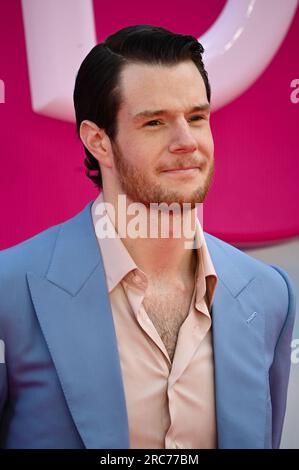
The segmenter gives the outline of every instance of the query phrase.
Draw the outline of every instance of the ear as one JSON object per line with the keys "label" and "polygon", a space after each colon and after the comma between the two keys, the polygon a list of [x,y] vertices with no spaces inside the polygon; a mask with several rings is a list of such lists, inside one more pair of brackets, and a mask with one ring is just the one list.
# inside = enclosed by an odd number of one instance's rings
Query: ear
{"label": "ear", "polygon": [[94,157],[98,160],[99,164],[100,164],[109,168],[112,168],[112,151],[110,139],[106,133],[104,129],[100,128],[93,122],[88,120],[81,121],[80,130],[80,138],[84,145]]}

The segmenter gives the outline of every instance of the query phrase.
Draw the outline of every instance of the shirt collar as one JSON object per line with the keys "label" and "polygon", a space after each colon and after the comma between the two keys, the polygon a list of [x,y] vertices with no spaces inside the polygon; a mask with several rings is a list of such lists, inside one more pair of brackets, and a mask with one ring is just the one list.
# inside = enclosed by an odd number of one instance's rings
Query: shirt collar
{"label": "shirt collar", "polygon": [[[104,267],[106,275],[108,291],[110,293],[116,286],[128,273],[139,269],[129,253],[115,229],[109,211],[103,197],[103,193],[100,193],[93,203],[91,208],[93,222],[97,238],[100,248],[103,260]],[[113,234],[113,237],[108,237],[104,238],[98,236],[97,223],[98,225],[101,218],[97,208],[100,204],[104,204],[105,209],[106,207],[108,217],[104,217],[107,224],[105,231],[110,234]],[[103,210],[101,210],[101,214],[103,214]]]}
{"label": "shirt collar", "polygon": [[[135,287],[145,290],[147,285],[147,276],[136,264],[116,231],[109,212],[109,208],[105,203],[103,193],[100,193],[92,205],[92,218],[102,256],[107,282],[108,292],[110,293],[124,277],[128,283],[133,283]],[[197,253],[196,284],[196,305],[200,303],[205,295],[209,310],[212,304],[215,292],[217,281],[217,276],[209,253],[204,235],[199,219],[196,218],[195,240]],[[98,236],[99,227],[103,225],[100,221],[105,209],[107,211],[105,232],[113,235],[113,237],[102,237]],[[100,203],[102,205],[101,210],[97,209]]]}

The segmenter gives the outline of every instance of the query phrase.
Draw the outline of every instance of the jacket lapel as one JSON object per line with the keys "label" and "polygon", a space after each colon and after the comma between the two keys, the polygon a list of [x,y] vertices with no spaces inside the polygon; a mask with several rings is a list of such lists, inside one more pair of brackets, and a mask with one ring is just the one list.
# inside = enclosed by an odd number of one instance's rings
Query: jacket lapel
{"label": "jacket lapel", "polygon": [[218,280],[212,309],[213,323],[213,334],[215,377],[216,408],[219,448],[264,448],[266,435],[268,395],[268,382],[265,367],[265,353],[264,336],[265,322],[263,306],[261,304],[260,286],[257,278],[240,272],[233,261],[233,251],[228,252],[212,237],[205,234],[210,254],[218,276]]}
{"label": "jacket lapel", "polygon": [[56,243],[49,269],[44,279],[29,271],[27,276],[34,307],[56,369],[71,414],[86,448],[129,448],[128,424],[124,392],[112,314],[100,252],[94,232],[90,211],[91,202],[82,212],[62,225]]}

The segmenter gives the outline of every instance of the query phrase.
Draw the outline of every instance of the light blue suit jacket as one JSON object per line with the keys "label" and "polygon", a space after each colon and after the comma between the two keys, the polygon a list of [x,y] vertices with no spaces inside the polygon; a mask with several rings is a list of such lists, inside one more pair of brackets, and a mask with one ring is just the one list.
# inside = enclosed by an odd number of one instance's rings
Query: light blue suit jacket
{"label": "light blue suit jacket", "polygon": [[[5,343],[5,362],[0,363],[0,443],[5,448],[129,448],[129,438],[126,405],[115,331],[102,261],[92,222],[89,202],[84,210],[66,222],[53,227],[22,243],[0,253],[0,339]],[[265,265],[211,235],[205,234],[210,254],[219,278],[212,310],[215,371],[215,386],[218,447],[223,448],[270,448],[279,446],[285,409],[290,363],[290,346],[295,310],[294,295],[287,276],[280,268]]]}

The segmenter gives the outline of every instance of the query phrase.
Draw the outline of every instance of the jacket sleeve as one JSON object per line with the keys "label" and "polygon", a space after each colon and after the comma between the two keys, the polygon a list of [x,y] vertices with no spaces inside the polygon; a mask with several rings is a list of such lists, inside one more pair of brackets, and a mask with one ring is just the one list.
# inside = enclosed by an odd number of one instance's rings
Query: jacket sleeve
{"label": "jacket sleeve", "polygon": [[288,291],[288,296],[289,302],[284,323],[277,341],[274,354],[274,359],[269,372],[272,408],[272,448],[279,448],[281,437],[285,413],[286,407],[288,385],[291,361],[291,342],[296,310],[294,290],[289,279],[287,274],[278,266],[272,266],[282,277]]}

